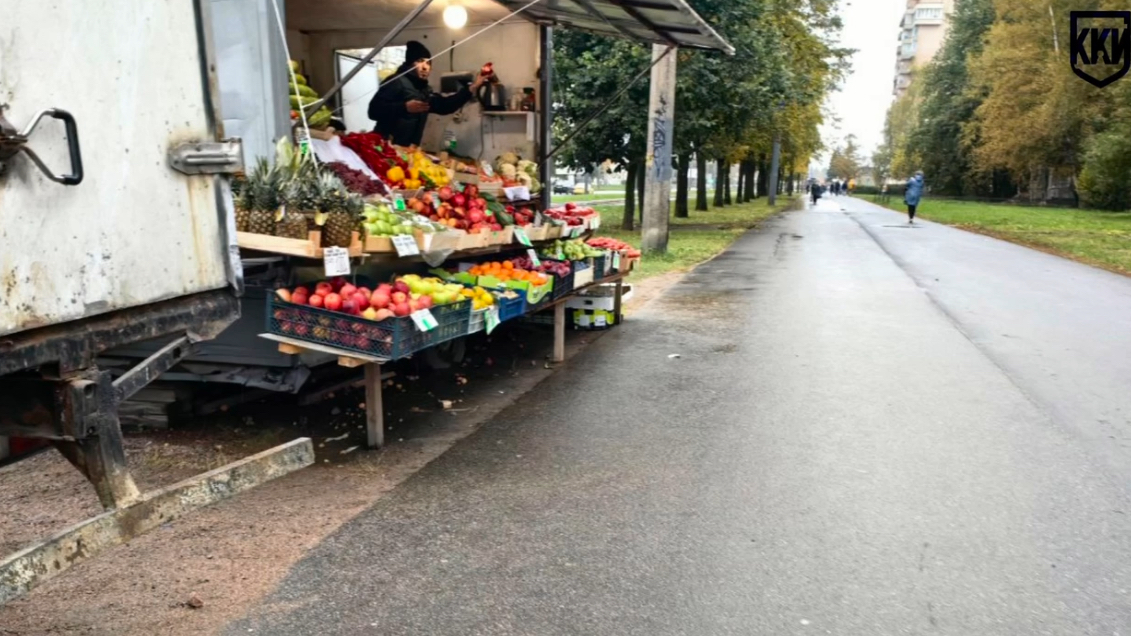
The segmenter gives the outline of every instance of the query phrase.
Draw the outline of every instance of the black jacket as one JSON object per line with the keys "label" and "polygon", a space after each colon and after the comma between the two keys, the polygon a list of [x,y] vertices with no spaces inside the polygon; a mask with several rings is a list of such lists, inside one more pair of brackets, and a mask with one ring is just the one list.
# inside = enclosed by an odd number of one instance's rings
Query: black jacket
{"label": "black jacket", "polygon": [[[427,81],[420,78],[413,72],[381,86],[370,102],[368,112],[370,118],[376,122],[375,131],[399,145],[420,145],[428,114],[448,115],[456,112],[474,98],[466,85],[456,93],[446,96],[433,92]],[[406,103],[412,100],[417,100],[429,103],[430,107],[429,113],[411,113],[407,111]],[[407,69],[402,66],[398,74]]]}

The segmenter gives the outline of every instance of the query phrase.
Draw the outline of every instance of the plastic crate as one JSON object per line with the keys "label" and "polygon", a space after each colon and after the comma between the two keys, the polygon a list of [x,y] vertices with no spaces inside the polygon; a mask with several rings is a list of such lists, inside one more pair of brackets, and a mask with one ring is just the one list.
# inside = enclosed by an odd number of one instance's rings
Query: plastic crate
{"label": "plastic crate", "polygon": [[448,340],[466,335],[470,318],[471,300],[463,300],[445,305],[432,307],[431,311],[439,326],[428,332],[419,331],[411,317],[395,317],[379,322],[324,309],[284,302],[275,294],[267,294],[266,328],[268,333],[324,345],[344,350],[393,360],[403,358],[423,349]]}
{"label": "plastic crate", "polygon": [[[574,271],[572,266],[570,272],[567,276],[563,277],[555,275],[553,276],[554,280],[553,287],[550,294],[550,300],[556,300],[573,291],[574,287]],[[543,263],[548,260],[556,262],[562,262],[555,259],[542,259]]]}
{"label": "plastic crate", "polygon": [[593,277],[594,281],[599,281],[605,278],[608,272],[607,267],[610,263],[611,259],[610,260],[607,255],[592,257],[593,267]]}
{"label": "plastic crate", "polygon": [[516,298],[504,298],[499,291],[495,294],[497,304],[499,308],[499,318],[500,322],[506,321],[520,317],[526,312],[526,299],[524,294],[519,293]]}
{"label": "plastic crate", "polygon": [[470,315],[467,332],[468,335],[474,334],[483,331],[486,325],[486,318],[487,308],[477,310],[473,310]]}

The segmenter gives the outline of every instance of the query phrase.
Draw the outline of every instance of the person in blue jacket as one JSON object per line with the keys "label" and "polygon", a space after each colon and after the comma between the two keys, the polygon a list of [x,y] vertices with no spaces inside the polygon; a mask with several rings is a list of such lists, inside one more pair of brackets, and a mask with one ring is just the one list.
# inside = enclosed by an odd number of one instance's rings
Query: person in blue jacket
{"label": "person in blue jacket", "polygon": [[909,224],[913,224],[916,213],[921,200],[924,189],[924,175],[922,171],[917,171],[915,175],[907,182],[905,193],[905,204],[907,205],[909,218]]}

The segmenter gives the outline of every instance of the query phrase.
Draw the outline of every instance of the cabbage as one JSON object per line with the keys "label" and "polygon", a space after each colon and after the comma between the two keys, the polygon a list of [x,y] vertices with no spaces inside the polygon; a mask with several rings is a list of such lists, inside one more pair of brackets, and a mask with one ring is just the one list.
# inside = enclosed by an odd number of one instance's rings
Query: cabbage
{"label": "cabbage", "polygon": [[507,163],[503,163],[498,166],[499,172],[504,178],[511,179],[515,179],[517,172],[516,167],[512,164]]}
{"label": "cabbage", "polygon": [[538,165],[534,162],[529,160],[520,160],[517,164],[517,170],[533,177],[537,176]]}
{"label": "cabbage", "polygon": [[497,164],[519,164],[519,157],[515,153],[511,152],[506,152],[501,155],[497,160]]}

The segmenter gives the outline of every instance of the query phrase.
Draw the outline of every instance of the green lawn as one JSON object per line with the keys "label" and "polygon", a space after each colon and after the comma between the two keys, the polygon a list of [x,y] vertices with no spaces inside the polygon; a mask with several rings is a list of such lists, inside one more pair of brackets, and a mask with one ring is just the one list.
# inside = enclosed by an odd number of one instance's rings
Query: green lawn
{"label": "green lawn", "polygon": [[557,194],[553,195],[552,200],[555,206],[568,202],[582,202],[600,200],[608,200],[623,199],[624,194],[622,190],[613,190],[609,191],[598,191],[592,194],[574,195],[561,195]]}
{"label": "green lawn", "polygon": [[[937,200],[925,198],[918,212],[924,218],[1028,246],[1124,274],[1131,274],[1131,212],[1117,213],[1103,211],[1014,206]],[[894,210],[905,211],[900,201],[893,199],[886,204]]]}
{"label": "green lawn", "polygon": [[[724,250],[741,235],[773,214],[789,207],[792,201],[789,197],[781,197],[776,208],[770,208],[764,198],[748,204],[734,205],[702,212],[691,212],[691,219],[672,219],[668,253],[662,254],[645,254],[632,277],[640,279],[675,271],[685,271],[713,257]],[[623,206],[601,207],[603,227],[596,233],[601,236],[610,236],[639,247],[640,243],[640,231],[626,231],[618,228],[620,217],[623,212]]]}

